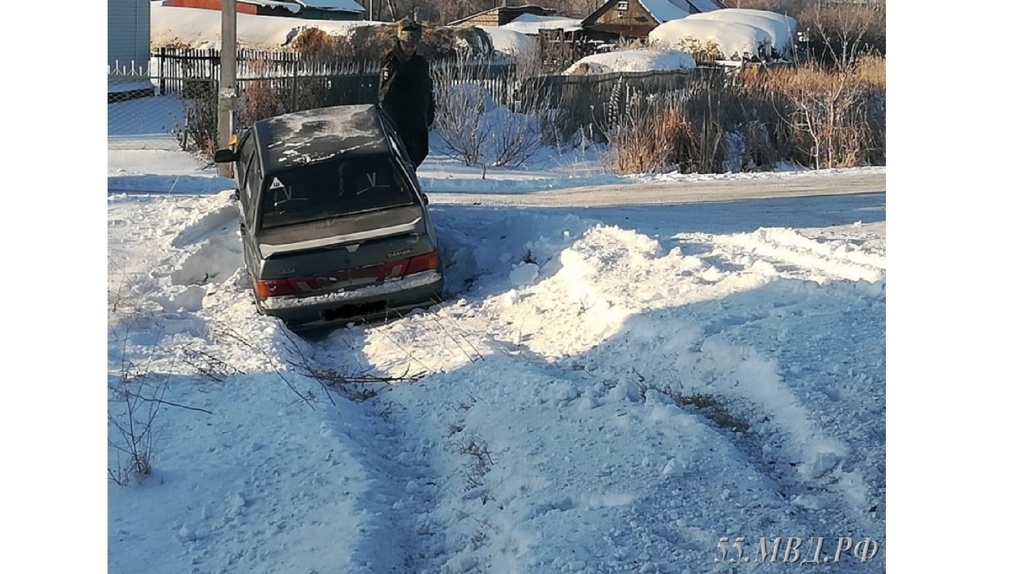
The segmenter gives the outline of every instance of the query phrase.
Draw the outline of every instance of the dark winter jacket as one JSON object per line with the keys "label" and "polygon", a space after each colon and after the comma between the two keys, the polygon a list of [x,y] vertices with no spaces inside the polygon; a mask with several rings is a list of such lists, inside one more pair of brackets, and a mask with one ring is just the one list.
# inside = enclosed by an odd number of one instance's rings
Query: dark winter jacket
{"label": "dark winter jacket", "polygon": [[428,61],[416,53],[409,57],[397,52],[402,49],[398,45],[386,54],[380,75],[379,102],[384,111],[392,118],[416,167],[422,163],[429,152],[428,139],[428,131],[434,122],[435,108],[432,83]]}

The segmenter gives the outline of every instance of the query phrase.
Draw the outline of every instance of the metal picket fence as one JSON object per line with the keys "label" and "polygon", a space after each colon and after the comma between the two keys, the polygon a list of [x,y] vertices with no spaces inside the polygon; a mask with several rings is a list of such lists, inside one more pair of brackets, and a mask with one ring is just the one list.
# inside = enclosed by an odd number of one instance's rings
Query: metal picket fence
{"label": "metal picket fence", "polygon": [[[174,140],[183,149],[189,148],[204,134],[215,133],[215,125],[206,126],[215,116],[220,60],[219,50],[161,48],[153,52],[149,66],[108,70],[108,136],[110,149],[138,146],[140,138],[149,145],[166,147]],[[239,128],[261,118],[310,108],[336,105],[370,103],[376,100],[381,62],[319,59],[289,52],[272,52],[242,49],[238,51],[237,81],[240,94],[235,122]],[[577,118],[605,126],[612,125],[634,95],[674,92],[682,89],[693,75],[719,73],[712,70],[624,73],[577,76],[547,75],[518,81],[511,65],[480,61],[438,60],[431,63],[435,77],[454,67],[474,66],[482,72],[462,74],[482,86],[498,104],[511,106],[530,90],[540,90],[545,105],[551,108],[582,110]]]}

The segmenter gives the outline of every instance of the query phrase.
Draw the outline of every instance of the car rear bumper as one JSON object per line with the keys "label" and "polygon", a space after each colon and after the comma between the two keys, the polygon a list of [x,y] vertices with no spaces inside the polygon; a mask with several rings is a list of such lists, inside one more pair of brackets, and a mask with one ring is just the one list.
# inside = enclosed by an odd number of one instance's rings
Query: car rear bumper
{"label": "car rear bumper", "polygon": [[427,271],[377,285],[371,285],[347,291],[340,291],[316,295],[273,297],[259,302],[260,311],[268,315],[278,317],[294,329],[312,328],[362,319],[371,320],[398,315],[408,310],[438,301],[443,287],[443,276],[435,271]]}

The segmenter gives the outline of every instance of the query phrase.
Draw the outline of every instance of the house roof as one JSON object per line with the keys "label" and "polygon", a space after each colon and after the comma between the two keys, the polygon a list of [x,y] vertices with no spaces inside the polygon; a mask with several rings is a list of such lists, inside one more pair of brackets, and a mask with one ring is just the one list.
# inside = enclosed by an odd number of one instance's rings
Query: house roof
{"label": "house roof", "polygon": [[683,18],[692,13],[688,4],[685,0],[676,0],[676,3],[666,0],[636,0],[647,9],[651,16],[660,23],[671,20]]}
{"label": "house roof", "polygon": [[701,13],[721,9],[725,9],[726,7],[721,0],[676,0],[678,4],[689,4],[692,9],[687,11],[693,13]]}
{"label": "house roof", "polygon": [[306,7],[330,11],[358,12],[357,13],[365,12],[365,8],[354,0],[294,0],[296,3]]}
{"label": "house roof", "polygon": [[538,35],[541,29],[562,29],[567,32],[581,30],[580,19],[566,18],[558,16],[545,16],[530,14],[523,14],[507,24],[500,26],[501,29],[508,30],[525,34]]}
{"label": "house roof", "polygon": [[479,12],[451,22],[446,25],[450,26],[457,25],[482,15],[502,11],[526,13],[534,13],[549,16],[556,14],[556,10],[536,5],[526,4],[517,6],[500,6]]}
{"label": "house roof", "polygon": [[[682,19],[693,13],[706,12],[726,8],[720,0],[634,0],[644,7],[653,18],[660,24],[671,20]],[[582,21],[582,26],[591,26],[603,14],[615,6],[618,0],[608,0]]]}
{"label": "house roof", "polygon": [[364,8],[354,0],[237,0],[242,3],[257,5],[268,7],[280,7],[288,9],[292,12],[298,13],[302,8],[311,8],[329,11],[351,12],[358,13],[366,12]]}
{"label": "house roof", "polygon": [[725,8],[720,0],[638,0],[660,23],[685,17],[691,14],[707,12]]}

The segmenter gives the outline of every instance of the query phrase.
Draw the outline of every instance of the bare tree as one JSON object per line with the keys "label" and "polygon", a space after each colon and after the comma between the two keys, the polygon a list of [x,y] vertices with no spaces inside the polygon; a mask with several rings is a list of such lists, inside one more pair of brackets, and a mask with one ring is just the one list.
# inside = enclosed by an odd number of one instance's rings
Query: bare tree
{"label": "bare tree", "polygon": [[838,68],[844,70],[855,64],[861,56],[874,52],[884,52],[886,16],[884,4],[871,4],[842,3],[811,8],[802,13],[799,20],[800,26],[808,36],[809,43],[816,48],[816,55],[832,61]]}

